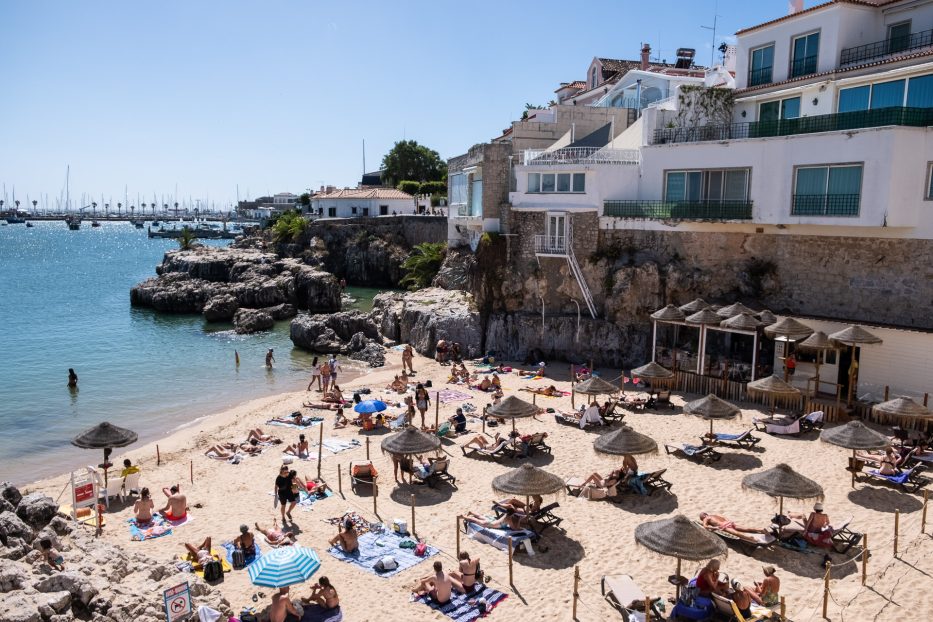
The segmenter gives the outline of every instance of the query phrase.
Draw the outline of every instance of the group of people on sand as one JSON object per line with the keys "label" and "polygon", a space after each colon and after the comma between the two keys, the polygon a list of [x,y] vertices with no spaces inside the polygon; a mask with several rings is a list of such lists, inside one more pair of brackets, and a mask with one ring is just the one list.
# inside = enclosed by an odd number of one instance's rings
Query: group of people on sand
{"label": "group of people on sand", "polygon": [[[181,492],[179,484],[175,484],[170,487],[162,488],[163,493],[166,497],[166,504],[157,511],[162,517],[169,521],[175,522],[183,520],[187,517],[188,506],[186,496]],[[140,492],[140,496],[134,504],[133,513],[137,525],[145,525],[151,522],[155,511],[155,505],[148,487],[143,487]]]}
{"label": "group of people on sand", "polygon": [[273,493],[279,505],[283,524],[288,520],[292,520],[292,512],[299,501],[302,489],[309,494],[313,494],[319,497],[326,495],[328,487],[322,480],[299,476],[296,470],[290,468],[284,463],[280,468],[279,473],[275,479],[274,489]]}
{"label": "group of people on sand", "polygon": [[329,388],[337,386],[337,378],[338,374],[342,369],[337,360],[336,355],[332,354],[329,359],[319,363],[319,359],[316,355],[312,360],[311,371],[311,379],[307,387],[307,391],[311,391],[313,386],[317,385],[317,392],[321,392],[325,394],[324,401],[330,401],[326,399]]}
{"label": "group of people on sand", "polygon": [[729,598],[733,601],[744,618],[752,619],[751,606],[753,602],[758,605],[768,607],[776,606],[780,601],[780,581],[776,574],[775,566],[767,565],[762,568],[764,576],[762,580],[754,582],[753,587],[747,587],[737,580],[729,581],[727,576],[724,581],[720,573],[721,563],[717,558],[708,562],[698,573],[693,582],[698,595],[709,597],[713,594]]}
{"label": "group of people on sand", "polygon": [[[467,595],[472,593],[476,584],[481,579],[480,558],[471,558],[467,551],[461,551],[458,562],[458,571],[444,572],[442,561],[435,561],[433,565],[434,574],[419,579],[413,591],[416,596],[425,596],[438,605],[446,605],[452,597],[454,591]],[[485,612],[484,603],[469,601],[471,605],[480,604],[481,614]]]}
{"label": "group of people on sand", "polygon": [[[708,529],[725,532],[735,537],[749,541],[756,541],[754,534],[765,534],[777,532],[781,535],[799,535],[809,544],[816,547],[827,549],[831,547],[834,531],[822,503],[818,502],[813,505],[813,511],[806,515],[802,513],[789,512],[774,519],[780,523],[769,528],[760,528],[742,525],[722,515],[703,512],[699,516],[701,524]],[[796,525],[792,525],[790,521],[796,521]]]}
{"label": "group of people on sand", "polygon": [[455,342],[450,344],[445,340],[442,339],[437,342],[435,349],[435,361],[444,366],[451,363],[462,363],[462,350],[460,342]]}
{"label": "group of people on sand", "polygon": [[515,531],[526,529],[537,529],[534,516],[540,511],[543,504],[543,498],[539,495],[533,495],[527,504],[520,500],[513,498],[495,502],[503,513],[497,518],[491,518],[479,513],[469,511],[462,517],[466,522],[488,529],[505,529]]}
{"label": "group of people on sand", "polygon": [[[336,590],[326,576],[322,576],[312,587],[309,596],[299,598],[302,605],[306,606],[319,607],[316,619],[322,622],[339,622],[343,619],[339,603],[339,598]],[[290,587],[282,587],[271,598],[272,603],[269,612],[269,622],[283,622],[287,619],[297,619],[302,617],[290,597]]]}

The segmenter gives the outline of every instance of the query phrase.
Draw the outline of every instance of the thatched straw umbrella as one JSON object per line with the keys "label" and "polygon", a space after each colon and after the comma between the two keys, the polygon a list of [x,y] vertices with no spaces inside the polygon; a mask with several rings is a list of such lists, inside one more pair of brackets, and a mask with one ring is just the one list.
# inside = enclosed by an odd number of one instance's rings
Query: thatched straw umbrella
{"label": "thatched straw umbrella", "polygon": [[774,405],[775,398],[780,397],[784,397],[801,394],[799,390],[776,376],[772,375],[746,384],[749,391],[762,393],[771,396],[771,413],[773,417],[775,408]]}
{"label": "thatched straw umbrella", "polygon": [[882,450],[891,444],[886,436],[868,428],[863,422],[856,420],[841,426],[824,430],[819,437],[821,441],[841,447],[853,450],[853,463],[850,469],[852,473],[852,486],[854,487],[856,474],[855,463],[857,450]]}
{"label": "thatched straw umbrella", "polygon": [[684,320],[685,316],[684,312],[673,304],[668,304],[668,305],[656,311],[650,315],[651,319],[664,322],[680,322]]}
{"label": "thatched straw umbrella", "polygon": [[697,325],[716,325],[720,324],[723,318],[722,318],[709,308],[705,308],[690,315],[685,318],[686,323]]}
{"label": "thatched straw umbrella", "polygon": [[612,455],[636,455],[657,453],[658,446],[656,441],[645,435],[637,432],[628,426],[624,426],[619,429],[599,436],[594,442],[594,448],[597,452]]}
{"label": "thatched straw umbrella", "polygon": [[741,412],[739,408],[713,394],[710,394],[705,397],[687,403],[684,409],[685,413],[702,417],[710,422],[710,435],[712,438],[713,432],[713,421],[719,419],[731,419],[736,417]]}
{"label": "thatched straw umbrella", "polygon": [[542,496],[560,493],[564,488],[564,480],[555,475],[528,463],[524,463],[518,467],[494,478],[492,482],[492,490],[499,495],[525,496],[528,505],[528,498],[532,496]]}
{"label": "thatched straw umbrella", "polygon": [[755,311],[739,302],[737,302],[730,305],[723,307],[716,311],[720,318],[730,318],[745,312],[750,315],[754,315]]}
{"label": "thatched straw umbrella", "polygon": [[820,368],[825,351],[836,349],[836,346],[823,331],[817,331],[802,341],[797,344],[797,348],[812,350],[817,352],[816,362],[815,364],[816,370],[814,380],[814,395],[819,393],[820,377]]}
{"label": "thatched straw umbrella", "polygon": [[[726,555],[727,549],[722,540],[701,526],[682,515],[677,515],[670,518],[642,523],[636,527],[634,536],[637,543],[656,553],[678,559],[676,575],[680,577],[682,560],[701,561]],[[677,594],[679,598],[680,588],[678,584]]]}
{"label": "thatched straw umbrella", "polygon": [[522,400],[514,396],[509,396],[501,401],[500,404],[486,408],[486,414],[499,418],[512,420],[513,432],[515,429],[515,420],[521,418],[533,417],[540,412],[540,408],[535,405]]}
{"label": "thatched straw umbrella", "polygon": [[572,398],[572,405],[575,405],[575,394],[579,393],[588,396],[613,395],[620,392],[620,388],[597,376],[593,376],[587,380],[575,385],[571,386]]}
{"label": "thatched straw umbrella", "polygon": [[783,501],[784,497],[796,499],[822,499],[824,494],[823,489],[818,483],[798,473],[786,464],[782,463],[770,469],[745,476],[742,482],[742,487],[764,493],[770,496],[779,498],[779,514],[783,514]]}
{"label": "thatched straw umbrella", "polygon": [[673,378],[674,373],[654,361],[647,364],[631,370],[631,376],[645,379],[656,380],[661,379],[661,380]]}
{"label": "thatched straw umbrella", "polygon": [[108,482],[109,457],[114,447],[124,447],[136,442],[139,438],[136,432],[105,422],[103,422],[81,433],[72,439],[72,444],[80,448],[103,449],[104,453],[104,459],[103,463],[105,486]]}
{"label": "thatched straw umbrella", "polygon": [[441,440],[437,435],[427,433],[411,425],[401,431],[383,438],[381,445],[382,451],[396,456],[406,456],[415,455],[437,451],[441,445]]}
{"label": "thatched straw umbrella", "polygon": [[763,324],[751,314],[747,312],[743,312],[729,317],[719,323],[722,327],[736,330],[753,331],[757,330],[757,328]]}
{"label": "thatched straw umbrella", "polygon": [[763,325],[766,326],[777,323],[778,319],[770,310],[766,309],[757,314],[757,316]]}
{"label": "thatched straw umbrella", "polygon": [[933,416],[933,411],[932,411],[908,397],[900,397],[878,404],[872,407],[873,412],[900,419],[901,418],[911,420],[923,420],[930,421]]}
{"label": "thatched straw umbrella", "polygon": [[[779,337],[783,337],[788,342],[796,342],[807,338],[814,332],[811,328],[792,318],[786,318],[774,324],[765,327],[764,332],[768,337],[775,340]],[[789,379],[789,371],[785,364],[784,377],[786,383]],[[790,354],[789,351],[785,351],[785,359]]]}
{"label": "thatched straw umbrella", "polygon": [[709,304],[701,298],[698,298],[679,307],[680,311],[681,311],[685,314],[692,314],[707,308],[709,307]]}
{"label": "thatched straw umbrella", "polygon": [[849,383],[847,401],[847,405],[850,409],[853,404],[853,398],[858,376],[858,366],[855,359],[855,350],[856,346],[878,344],[882,343],[882,339],[876,336],[860,326],[854,325],[835,333],[829,335],[829,338],[839,343],[847,345],[851,347],[851,362],[848,374],[849,378]]}

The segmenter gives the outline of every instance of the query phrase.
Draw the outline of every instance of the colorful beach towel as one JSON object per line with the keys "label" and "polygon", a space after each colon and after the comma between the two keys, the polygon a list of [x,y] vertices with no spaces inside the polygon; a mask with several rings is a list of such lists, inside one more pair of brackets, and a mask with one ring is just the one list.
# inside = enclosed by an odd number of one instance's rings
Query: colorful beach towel
{"label": "colorful beach towel", "polygon": [[466,522],[467,533],[470,538],[477,541],[489,544],[500,550],[504,551],[508,550],[508,543],[510,535],[513,543],[513,550],[517,550],[520,546],[524,545],[526,550],[530,555],[534,554],[531,545],[531,541],[535,536],[534,532],[527,530],[518,530],[514,531],[505,529],[494,529],[482,527],[474,523]]}
{"label": "colorful beach towel", "polygon": [[361,445],[358,439],[344,440],[336,437],[324,438],[322,445],[327,449],[334,453],[338,453]]}
{"label": "colorful beach towel", "polygon": [[325,609],[319,605],[315,604],[304,605],[302,615],[300,622],[342,622],[343,619],[342,612],[338,606],[336,609]]}
{"label": "colorful beach towel", "polygon": [[[480,583],[476,583],[472,592],[468,595],[461,594],[454,592],[450,601],[443,605],[439,605],[426,596],[415,597],[413,601],[426,605],[433,609],[458,622],[470,622],[489,615],[495,607],[507,598],[507,594],[489,588]],[[481,613],[478,602],[481,598],[485,603],[485,613]]]}
{"label": "colorful beach towel", "polygon": [[310,510],[314,503],[325,498],[333,497],[333,492],[326,489],[324,497],[320,497],[316,494],[312,494],[306,491],[300,491],[298,506],[305,510]]}
{"label": "colorful beach towel", "polygon": [[128,519],[130,535],[132,541],[144,541],[172,534],[172,526],[160,515],[154,513],[152,521],[141,526],[137,522],[135,518]]}
{"label": "colorful beach towel", "polygon": [[324,522],[335,526],[343,523],[347,520],[350,520],[358,534],[364,534],[373,531],[381,532],[383,528],[381,523],[371,523],[356,512],[352,511],[344,514],[343,516],[324,519]]}
{"label": "colorful beach towel", "polygon": [[[245,560],[246,566],[248,566],[261,556],[261,550],[258,543],[254,541],[254,547],[252,552],[248,552],[245,556]],[[223,543],[223,547],[226,552],[226,560],[232,567],[233,561],[232,557],[233,553],[236,548],[232,541]]]}
{"label": "colorful beach towel", "polygon": [[[393,532],[385,531],[381,533],[370,532],[358,537],[359,547],[357,551],[348,554],[335,547],[328,548],[328,552],[334,557],[343,561],[356,565],[370,573],[382,577],[390,577],[416,565],[439,553],[438,549],[428,546],[425,556],[419,557],[414,554],[414,549],[408,548],[400,548],[398,543],[407,538]],[[377,561],[386,556],[392,556],[398,564],[397,568],[391,571],[377,572],[373,567]]]}
{"label": "colorful beach towel", "polygon": [[160,513],[156,513],[158,514],[153,514],[154,519],[157,516],[161,518],[168,524],[174,527],[178,527],[188,523],[193,520],[191,514],[189,513],[183,518],[176,520],[170,520]]}
{"label": "colorful beach towel", "polygon": [[305,430],[321,424],[324,418],[318,417],[306,425],[297,425],[293,423],[288,423],[277,421],[270,420],[266,422],[267,425],[291,428],[302,430]]}
{"label": "colorful beach towel", "polygon": [[472,399],[473,396],[453,389],[443,389],[435,393],[435,398],[441,403],[451,403],[456,401],[460,401]]}

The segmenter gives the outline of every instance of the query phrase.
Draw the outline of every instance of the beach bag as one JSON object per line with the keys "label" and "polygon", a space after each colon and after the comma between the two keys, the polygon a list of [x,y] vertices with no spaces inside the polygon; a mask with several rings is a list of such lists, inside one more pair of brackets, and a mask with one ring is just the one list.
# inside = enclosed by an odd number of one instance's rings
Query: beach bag
{"label": "beach bag", "polygon": [[235,569],[241,569],[246,566],[245,555],[244,551],[240,549],[234,549],[231,556],[232,566]]}
{"label": "beach bag", "polygon": [[429,388],[433,387],[433,384],[431,380],[429,378],[424,384],[425,388]]}
{"label": "beach bag", "polygon": [[427,554],[427,545],[423,542],[419,542],[416,546],[414,550],[414,555],[421,557],[425,557]]}
{"label": "beach bag", "polygon": [[373,567],[377,572],[383,572],[390,571],[394,570],[398,568],[398,564],[395,559],[391,556],[384,556],[375,563]]}
{"label": "beach bag", "polygon": [[213,560],[204,565],[204,580],[207,582],[217,581],[223,579],[223,571],[221,563],[219,561]]}

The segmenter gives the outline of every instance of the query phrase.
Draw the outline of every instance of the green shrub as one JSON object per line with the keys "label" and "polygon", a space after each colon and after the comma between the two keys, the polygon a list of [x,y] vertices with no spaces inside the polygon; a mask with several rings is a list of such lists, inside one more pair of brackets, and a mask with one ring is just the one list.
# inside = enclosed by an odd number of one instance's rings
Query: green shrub
{"label": "green shrub", "polygon": [[399,284],[405,286],[412,292],[429,286],[440,269],[445,256],[447,247],[445,243],[423,243],[415,246],[407,259],[403,262],[402,267],[406,272]]}
{"label": "green shrub", "polygon": [[420,192],[421,183],[417,181],[407,180],[400,181],[397,186],[397,189],[403,192],[405,192],[411,195],[416,195]]}
{"label": "green shrub", "polygon": [[294,241],[307,229],[308,221],[296,211],[288,211],[280,215],[272,226],[273,237],[276,242]]}
{"label": "green shrub", "polygon": [[427,181],[420,184],[419,192],[422,194],[435,195],[442,195],[446,197],[447,193],[447,184],[442,181]]}

